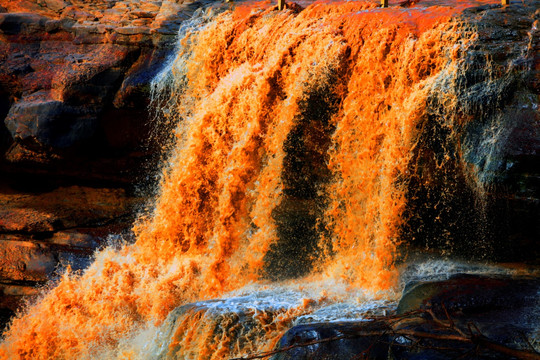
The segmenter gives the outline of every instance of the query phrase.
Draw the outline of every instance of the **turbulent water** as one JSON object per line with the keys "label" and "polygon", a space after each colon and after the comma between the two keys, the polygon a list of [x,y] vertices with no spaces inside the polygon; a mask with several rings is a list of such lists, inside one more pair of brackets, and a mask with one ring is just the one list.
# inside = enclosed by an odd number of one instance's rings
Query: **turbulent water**
{"label": "turbulent water", "polygon": [[[68,273],[36,303],[13,321],[0,348],[0,358],[148,359],[157,357],[219,359],[270,349],[292,324],[319,320],[358,318],[393,305],[400,287],[395,264],[413,152],[426,114],[427,97],[434,88],[452,82],[464,52],[476,39],[463,37],[459,22],[452,17],[460,8],[440,6],[380,9],[372,2],[316,3],[299,12],[293,8],[279,13],[262,4],[240,7],[233,11],[199,13],[181,29],[176,55],[154,82],[153,94],[159,120],[173,139],[162,170],[157,198],[134,226],[136,242],[100,251],[91,267],[81,274]],[[450,109],[454,100],[450,91],[444,100]]]}

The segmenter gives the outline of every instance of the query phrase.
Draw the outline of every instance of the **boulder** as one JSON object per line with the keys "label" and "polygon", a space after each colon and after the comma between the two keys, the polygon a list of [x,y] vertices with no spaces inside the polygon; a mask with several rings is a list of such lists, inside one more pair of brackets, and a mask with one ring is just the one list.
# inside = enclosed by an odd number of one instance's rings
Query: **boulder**
{"label": "boulder", "polygon": [[[87,117],[81,115],[78,109],[66,105],[64,102],[56,100],[51,97],[50,91],[39,91],[20,100],[12,106],[8,115],[5,120],[6,126],[14,140],[25,143],[32,142],[45,146],[50,146],[60,148],[64,148],[72,146],[78,142],[91,137],[96,130],[97,119],[91,116]],[[78,118],[78,121],[74,122],[73,118]]]}
{"label": "boulder", "polygon": [[[529,341],[533,342],[538,336],[538,327],[540,323],[540,280],[536,277],[457,274],[447,280],[410,283],[406,287],[397,309],[398,315],[416,311],[426,311],[413,320],[409,319],[394,327],[396,333],[402,330],[428,333],[441,336],[441,338],[428,339],[424,343],[424,348],[404,347],[393,349],[393,353],[396,358],[412,359],[427,358],[449,359],[457,355],[458,348],[462,355],[467,351],[473,351],[476,346],[480,346],[477,353],[480,358],[489,358],[506,359],[515,351],[531,352]],[[443,335],[461,336],[471,339],[471,344],[443,339]],[[455,351],[439,350],[450,347],[454,347]],[[507,348],[497,352],[498,345]]]}

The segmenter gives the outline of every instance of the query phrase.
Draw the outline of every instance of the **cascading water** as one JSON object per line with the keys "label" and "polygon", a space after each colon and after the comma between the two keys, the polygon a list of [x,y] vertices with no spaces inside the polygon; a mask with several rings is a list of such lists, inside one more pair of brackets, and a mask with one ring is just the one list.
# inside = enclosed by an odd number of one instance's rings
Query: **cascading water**
{"label": "cascading water", "polygon": [[[174,139],[162,170],[158,194],[150,212],[141,216],[134,227],[136,242],[98,252],[93,265],[81,274],[66,273],[56,286],[13,321],[0,348],[0,358],[184,358],[219,359],[270,349],[294,321],[309,321],[310,317],[326,318],[357,317],[396,299],[397,272],[394,267],[413,156],[430,92],[438,91],[455,78],[462,55],[475,38],[464,38],[459,21],[451,16],[468,5],[380,9],[370,2],[316,3],[299,12],[292,10],[277,12],[256,5],[216,14],[211,11],[200,13],[182,29],[176,56],[154,82],[153,94],[160,121],[175,125],[171,133]],[[451,91],[441,95],[450,107],[454,99]]]}

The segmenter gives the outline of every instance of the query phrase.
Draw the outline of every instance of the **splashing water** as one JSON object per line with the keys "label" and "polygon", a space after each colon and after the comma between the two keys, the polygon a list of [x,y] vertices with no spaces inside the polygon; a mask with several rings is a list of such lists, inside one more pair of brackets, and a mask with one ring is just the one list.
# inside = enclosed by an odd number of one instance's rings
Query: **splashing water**
{"label": "splashing water", "polygon": [[[175,125],[170,153],[164,163],[154,209],[135,223],[136,242],[117,249],[109,248],[97,254],[94,264],[82,274],[65,274],[60,282],[24,313],[15,318],[0,347],[0,358],[151,358],[155,357],[220,359],[253,351],[269,350],[295,319],[344,317],[345,310],[336,304],[349,304],[347,308],[395,299],[396,271],[393,266],[405,200],[409,161],[415,145],[418,124],[425,116],[425,103],[430,90],[443,77],[451,80],[461,53],[473,40],[457,36],[459,23],[451,17],[460,7],[401,8],[379,9],[371,2],[316,3],[301,11],[276,12],[257,6],[219,13],[204,12],[183,27],[176,57],[155,81],[153,92],[160,120]],[[279,264],[279,247],[296,243],[295,235],[304,231],[317,233],[305,247],[310,254],[289,254],[290,259]],[[283,222],[295,214],[306,214],[307,222],[287,237]],[[300,280],[284,280],[277,273],[284,267],[298,268],[291,272],[305,276]],[[220,297],[225,300],[204,301]]]}

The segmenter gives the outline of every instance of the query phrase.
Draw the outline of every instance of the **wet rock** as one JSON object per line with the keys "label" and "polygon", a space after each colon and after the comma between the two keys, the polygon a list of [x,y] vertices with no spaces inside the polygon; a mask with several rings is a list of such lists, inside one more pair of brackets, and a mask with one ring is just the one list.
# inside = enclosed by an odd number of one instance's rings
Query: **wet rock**
{"label": "wet rock", "polygon": [[452,82],[442,78],[428,99],[425,119],[415,152],[410,171],[418,175],[410,181],[408,206],[403,234],[405,242],[423,249],[461,257],[511,262],[522,261],[537,262],[540,257],[536,239],[540,238],[540,229],[537,225],[540,217],[540,133],[538,103],[538,89],[535,82],[538,78],[538,49],[540,42],[537,35],[538,1],[505,7],[489,6],[467,9],[459,18],[465,25],[462,35],[465,39],[473,31],[478,37],[478,42],[461,56],[463,61]]}
{"label": "wet rock", "polygon": [[[535,277],[483,276],[479,275],[457,274],[447,280],[412,283],[408,284],[397,308],[397,314],[403,314],[414,311],[430,311],[430,314],[424,313],[415,319],[408,319],[395,327],[394,331],[407,330],[443,336],[448,335],[472,338],[481,341],[482,339],[514,349],[526,351],[530,349],[527,339],[534,339],[540,323],[540,280]],[[425,341],[422,348],[401,347],[392,350],[395,358],[411,359],[424,358],[449,359],[475,349],[469,344],[436,337]],[[484,346],[479,353],[478,358],[496,358],[505,359],[509,356]],[[446,327],[453,327],[462,330],[461,334]],[[447,349],[453,347],[453,351],[435,349]],[[444,326],[434,321],[443,322]]]}
{"label": "wet rock", "polygon": [[449,311],[458,313],[464,316],[474,313],[508,309],[522,309],[536,306],[538,299],[537,295],[540,290],[540,279],[534,278],[514,278],[507,276],[487,276],[463,274],[452,275],[448,280],[428,282],[408,283],[397,309],[397,313],[401,314],[418,309],[425,309],[429,306],[438,316],[446,317],[443,306]]}
{"label": "wet rock", "polygon": [[[248,296],[221,300],[204,301],[181,306],[170,312],[163,324],[159,329],[157,335],[147,347],[150,352],[159,359],[172,359],[177,358],[178,354],[190,354],[194,357],[206,358],[218,352],[218,358],[229,358],[239,353],[257,352],[257,344],[272,332],[282,331],[288,324],[286,312],[288,305],[292,305],[293,301],[283,306],[272,301],[272,294],[268,293],[264,299],[264,295],[256,299]],[[230,346],[223,346],[216,344],[216,340],[221,344],[230,344]]]}
{"label": "wet rock", "polygon": [[[388,359],[388,347],[387,342],[390,337],[384,334],[387,330],[386,326],[377,323],[352,321],[345,322],[316,323],[296,326],[290,329],[281,339],[277,348],[283,350],[270,358],[273,360],[312,359],[342,360],[363,358],[368,359]],[[371,332],[375,334],[371,336],[367,335],[363,336],[359,335]]]}

